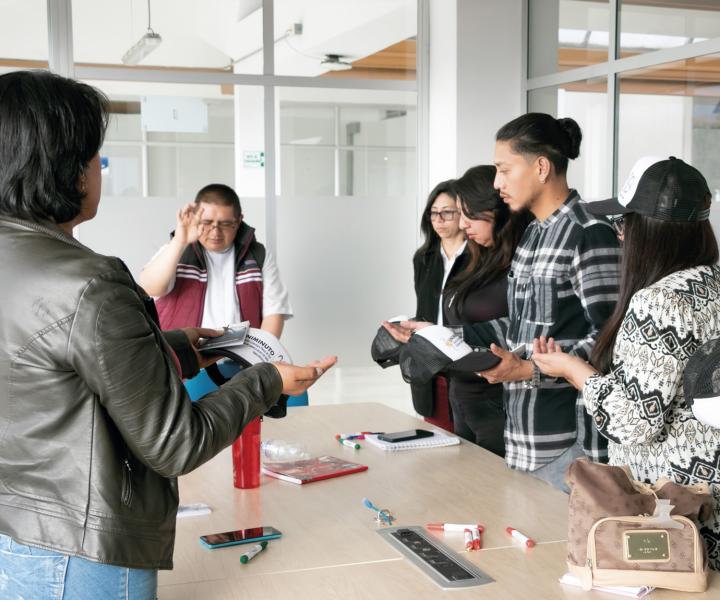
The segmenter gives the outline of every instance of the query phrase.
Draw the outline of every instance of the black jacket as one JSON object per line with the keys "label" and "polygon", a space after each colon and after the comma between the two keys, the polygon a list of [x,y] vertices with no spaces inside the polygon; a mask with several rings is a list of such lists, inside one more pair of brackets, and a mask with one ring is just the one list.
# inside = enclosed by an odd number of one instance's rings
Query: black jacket
{"label": "black jacket", "polygon": [[[415,292],[416,292],[417,306],[415,320],[437,323],[440,298],[442,293],[441,289],[444,271],[440,245],[439,243],[424,254],[416,253],[413,259]],[[415,410],[421,415],[427,417],[432,416],[434,409],[433,382],[425,384],[410,384],[413,403]],[[448,277],[448,282],[456,275],[464,269],[469,258],[466,249],[455,261]]]}
{"label": "black jacket", "polygon": [[180,378],[174,354],[146,311],[143,294],[120,259],[96,254],[54,226],[0,217],[0,277],[5,283],[0,324],[0,531],[21,543],[41,547],[103,563],[140,568],[172,568],[172,562],[178,494],[176,477],[196,468],[233,442],[247,422],[262,414],[278,400],[283,385],[277,369],[268,363],[244,370],[224,386],[192,405]]}

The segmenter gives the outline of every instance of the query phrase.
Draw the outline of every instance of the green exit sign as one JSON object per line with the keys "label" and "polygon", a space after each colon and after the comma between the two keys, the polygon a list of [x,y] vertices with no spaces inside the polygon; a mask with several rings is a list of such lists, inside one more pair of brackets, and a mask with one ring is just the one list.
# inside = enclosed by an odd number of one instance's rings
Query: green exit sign
{"label": "green exit sign", "polygon": [[261,168],[265,166],[265,155],[263,151],[243,151],[243,168]]}

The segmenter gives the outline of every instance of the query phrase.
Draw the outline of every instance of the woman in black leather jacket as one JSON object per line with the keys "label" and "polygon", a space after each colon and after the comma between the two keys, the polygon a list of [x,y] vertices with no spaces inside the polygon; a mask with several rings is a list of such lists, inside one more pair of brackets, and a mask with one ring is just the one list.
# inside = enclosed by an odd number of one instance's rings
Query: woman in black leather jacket
{"label": "woman in black leather jacket", "polygon": [[214,330],[188,329],[161,334],[153,319],[152,305],[119,259],[96,254],[73,238],[73,227],[96,216],[101,188],[99,152],[107,122],[107,99],[92,87],[45,72],[13,72],[0,77],[0,270],[4,285],[0,329],[0,598],[155,598],[157,568],[171,568],[178,498],[176,477],[192,470],[232,443],[248,422],[272,407],[282,393],[301,393],[335,362],[331,357],[307,367],[265,364],[246,369],[219,390],[192,405],[180,377],[193,375],[203,363],[195,347],[200,337],[218,335]]}

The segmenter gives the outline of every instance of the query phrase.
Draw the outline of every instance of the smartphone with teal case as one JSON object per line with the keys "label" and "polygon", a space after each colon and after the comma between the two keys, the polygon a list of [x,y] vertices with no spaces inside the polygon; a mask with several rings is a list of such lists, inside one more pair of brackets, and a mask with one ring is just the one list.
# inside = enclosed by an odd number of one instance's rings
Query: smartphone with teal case
{"label": "smartphone with teal case", "polygon": [[275,539],[281,537],[282,533],[273,527],[267,526],[263,526],[220,533],[204,535],[199,538],[202,545],[210,549],[232,546],[236,545]]}

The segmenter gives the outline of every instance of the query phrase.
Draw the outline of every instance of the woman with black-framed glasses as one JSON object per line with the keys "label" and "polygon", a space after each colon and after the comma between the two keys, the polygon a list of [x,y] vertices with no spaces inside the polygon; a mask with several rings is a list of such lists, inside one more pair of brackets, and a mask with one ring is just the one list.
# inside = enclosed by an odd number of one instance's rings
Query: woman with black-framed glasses
{"label": "woman with black-framed glasses", "polygon": [[[459,211],[456,204],[456,197],[452,179],[440,183],[431,191],[421,218],[421,230],[424,236],[424,242],[413,256],[414,280],[417,303],[415,318],[420,321],[442,324],[442,292],[466,263],[466,244],[464,232],[459,228]],[[428,384],[410,384],[414,409],[429,422],[450,431],[454,430],[447,394],[447,382],[443,376],[439,376]],[[384,326],[392,333],[399,328],[386,322]]]}
{"label": "woman with black-framed glasses", "polygon": [[[491,165],[481,165],[471,168],[453,184],[460,216],[459,224],[468,239],[465,264],[443,291],[443,322],[447,327],[458,328],[508,317],[507,291],[507,277],[515,250],[531,218],[526,211],[512,213],[493,187],[497,167]],[[500,456],[504,456],[505,450],[503,435],[505,418],[502,384],[492,384],[475,374],[464,376],[454,373],[449,378],[449,396],[454,432],[466,439]],[[406,342],[410,332],[427,327],[431,322],[402,322],[404,333],[392,328],[387,328],[397,341]]]}

